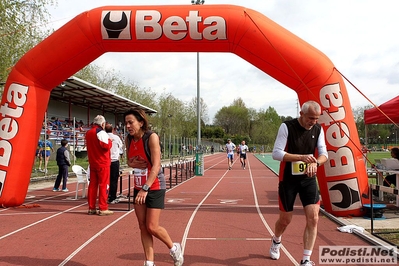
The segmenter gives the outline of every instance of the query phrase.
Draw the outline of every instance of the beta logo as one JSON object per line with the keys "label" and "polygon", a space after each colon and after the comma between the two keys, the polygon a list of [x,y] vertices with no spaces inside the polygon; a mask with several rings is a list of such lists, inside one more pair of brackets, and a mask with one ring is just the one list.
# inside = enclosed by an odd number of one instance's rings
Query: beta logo
{"label": "beta logo", "polygon": [[131,11],[103,11],[101,19],[102,22],[101,27],[102,39],[122,39],[131,40],[130,21]]}
{"label": "beta logo", "polygon": [[102,11],[101,22],[101,31],[103,39],[132,40],[131,28],[135,30],[136,40],[156,40],[165,37],[173,41],[177,41],[182,40],[188,37],[194,40],[227,40],[226,20],[219,16],[211,16],[203,18],[199,15],[199,11],[189,11],[188,17],[173,16],[167,17],[162,21],[162,15],[159,11],[153,10],[137,10],[135,14],[134,26],[131,25],[131,15],[132,11],[128,10],[122,11]]}
{"label": "beta logo", "polygon": [[[24,111],[24,106],[27,101],[28,86],[24,86],[19,84],[12,83],[9,88],[4,91],[6,102],[0,106],[0,118],[1,116],[0,125],[0,168],[5,169],[9,167],[11,159],[13,155],[13,139],[18,135],[19,131],[18,119],[20,119]],[[7,170],[0,170],[0,198],[3,191],[7,176]]]}
{"label": "beta logo", "polygon": [[[159,11],[153,10],[140,10],[136,12],[135,28],[137,40],[155,40],[160,38],[164,35],[171,40],[176,41],[184,39],[188,36],[194,40],[203,40],[201,39],[210,40],[223,40],[227,39],[226,28],[226,22],[224,18],[217,16],[211,16],[203,19],[202,16],[199,16],[199,11],[189,11],[189,15],[185,19],[178,16],[170,16],[165,19],[162,24],[160,23],[162,15]],[[200,30],[200,24],[202,24],[203,31]]]}
{"label": "beta logo", "polygon": [[352,179],[343,180],[332,182],[327,182],[328,189],[332,206],[332,209],[335,211],[346,210],[359,209],[362,205],[359,192],[357,178],[350,178]]}

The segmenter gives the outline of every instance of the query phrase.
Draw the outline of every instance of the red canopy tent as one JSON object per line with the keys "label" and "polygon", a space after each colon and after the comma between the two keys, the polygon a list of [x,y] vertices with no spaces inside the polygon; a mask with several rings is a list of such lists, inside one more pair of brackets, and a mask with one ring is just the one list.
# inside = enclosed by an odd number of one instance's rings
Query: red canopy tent
{"label": "red canopy tent", "polygon": [[365,133],[365,143],[367,146],[368,140],[368,130],[367,125],[370,124],[394,124],[392,123],[399,124],[399,96],[396,97],[382,104],[378,108],[376,107],[372,108],[364,111]]}
{"label": "red canopy tent", "polygon": [[399,96],[396,96],[396,97],[382,104],[377,108],[375,107],[364,111],[364,120],[365,124],[388,124],[399,123]]}

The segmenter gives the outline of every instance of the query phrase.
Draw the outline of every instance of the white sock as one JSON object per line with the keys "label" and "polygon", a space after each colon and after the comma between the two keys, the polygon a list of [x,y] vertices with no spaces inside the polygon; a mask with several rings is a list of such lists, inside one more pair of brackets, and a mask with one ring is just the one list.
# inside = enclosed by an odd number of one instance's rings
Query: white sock
{"label": "white sock", "polygon": [[281,241],[282,236],[278,237],[277,236],[273,236],[273,241],[276,243],[280,243]]}
{"label": "white sock", "polygon": [[175,252],[177,248],[177,246],[173,244],[172,248],[170,250],[171,252]]}
{"label": "white sock", "polygon": [[148,261],[147,259],[146,264],[146,266],[154,266],[154,262],[152,261]]}
{"label": "white sock", "polygon": [[310,257],[312,253],[312,250],[307,250],[305,249],[303,253],[303,257],[302,261],[305,262],[306,260],[310,261]]}

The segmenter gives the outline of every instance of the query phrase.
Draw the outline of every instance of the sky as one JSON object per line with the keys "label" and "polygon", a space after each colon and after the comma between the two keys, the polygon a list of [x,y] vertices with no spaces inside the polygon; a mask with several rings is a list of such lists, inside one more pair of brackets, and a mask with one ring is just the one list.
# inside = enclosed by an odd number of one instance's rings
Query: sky
{"label": "sky", "polygon": [[[373,0],[261,0],[248,0],[244,1],[232,0],[205,0],[205,5],[226,4],[237,5],[256,10],[296,35],[327,55],[334,65],[354,86],[346,84],[352,108],[363,107],[367,105],[379,105],[399,94],[399,40],[398,31],[399,19],[396,0],[377,1]],[[273,107],[279,115],[296,117],[298,113],[297,94],[292,90],[269,76],[238,56],[230,53],[199,53],[200,69],[200,96],[206,102],[208,109],[209,123],[211,123],[216,112],[224,106],[229,106],[236,99],[241,98],[248,108],[258,110]],[[141,88],[150,88],[159,95],[163,93],[169,93],[186,103],[197,96],[197,53],[127,53],[106,53],[93,62],[106,69],[113,69],[124,78],[134,82]],[[110,5],[182,5],[191,4],[191,0],[107,0],[67,0],[58,0],[58,5],[49,7],[51,17],[50,28],[57,29],[81,13],[98,7]]]}

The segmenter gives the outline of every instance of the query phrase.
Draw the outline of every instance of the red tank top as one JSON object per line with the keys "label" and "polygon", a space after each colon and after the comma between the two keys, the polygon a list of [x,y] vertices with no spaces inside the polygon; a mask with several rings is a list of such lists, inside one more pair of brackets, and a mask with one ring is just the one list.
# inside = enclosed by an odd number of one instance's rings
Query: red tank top
{"label": "red tank top", "polygon": [[[149,174],[151,171],[151,162],[149,162],[145,153],[143,141],[141,137],[136,143],[132,138],[130,145],[128,153],[128,158],[132,158],[133,157],[138,156],[145,160],[146,161],[148,166],[147,173]],[[142,185],[144,185],[147,180],[143,175],[139,180],[135,180],[134,185],[135,189],[141,189]],[[160,187],[160,183],[158,178],[156,178],[150,188],[150,190],[157,190],[161,189]]]}

